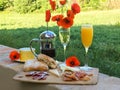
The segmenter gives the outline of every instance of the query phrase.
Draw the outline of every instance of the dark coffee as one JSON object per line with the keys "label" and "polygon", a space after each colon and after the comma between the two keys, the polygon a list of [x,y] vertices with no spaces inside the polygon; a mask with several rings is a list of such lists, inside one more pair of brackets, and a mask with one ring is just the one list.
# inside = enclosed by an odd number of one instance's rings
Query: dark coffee
{"label": "dark coffee", "polygon": [[53,58],[55,57],[55,49],[41,49],[41,53],[42,53],[49,56]]}

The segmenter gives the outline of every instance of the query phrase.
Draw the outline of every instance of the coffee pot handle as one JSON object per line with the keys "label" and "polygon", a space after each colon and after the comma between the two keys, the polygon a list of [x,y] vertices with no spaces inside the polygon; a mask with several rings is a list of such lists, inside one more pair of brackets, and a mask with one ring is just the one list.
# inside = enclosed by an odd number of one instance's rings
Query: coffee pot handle
{"label": "coffee pot handle", "polygon": [[38,58],[38,56],[35,51],[34,49],[33,51],[32,44],[33,42],[37,42],[41,41],[37,38],[35,38],[31,40],[30,43],[30,49],[32,53],[33,53],[36,58]]}

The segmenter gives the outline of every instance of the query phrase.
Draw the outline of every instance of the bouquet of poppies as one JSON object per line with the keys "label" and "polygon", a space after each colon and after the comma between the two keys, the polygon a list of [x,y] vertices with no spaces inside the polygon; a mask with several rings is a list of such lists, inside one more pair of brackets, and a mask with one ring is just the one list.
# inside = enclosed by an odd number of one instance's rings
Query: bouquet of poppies
{"label": "bouquet of poppies", "polygon": [[[44,20],[47,22],[47,26],[48,28],[48,23],[50,20],[50,19],[55,22],[56,22],[59,27],[62,27],[63,30],[66,30],[72,26],[74,22],[75,15],[79,13],[80,13],[80,7],[76,0],[69,0],[72,1],[72,2],[69,9],[64,10],[64,8],[67,4],[68,0],[49,0],[49,3],[51,7],[51,9],[46,10],[46,14],[44,15],[46,15],[46,19]],[[73,67],[75,66],[79,66],[80,64],[80,63],[77,57],[75,56],[70,56],[72,57],[68,57],[66,60],[66,65],[69,66]],[[53,16],[51,14],[52,11],[57,11],[55,10],[59,9],[60,7],[61,11],[60,13]],[[65,13],[63,12],[66,11]],[[66,39],[65,40],[66,42]]]}
{"label": "bouquet of poppies", "polygon": [[[53,0],[49,0],[49,1],[51,8],[50,10],[46,10],[46,22],[49,22],[50,21],[50,17],[51,19],[53,20],[51,21],[56,21],[58,26],[60,26],[66,29],[71,27],[72,26],[74,22],[74,18],[76,14],[80,13],[80,7],[78,3],[77,4],[76,0],[70,0],[73,1],[71,5],[71,8],[66,11],[66,15],[63,15],[63,7],[67,4],[68,0]],[[51,11],[52,10],[52,11],[55,11],[57,8],[57,1],[58,1],[60,8],[62,8],[61,11],[61,13],[56,15],[52,16],[52,19],[51,17]]]}

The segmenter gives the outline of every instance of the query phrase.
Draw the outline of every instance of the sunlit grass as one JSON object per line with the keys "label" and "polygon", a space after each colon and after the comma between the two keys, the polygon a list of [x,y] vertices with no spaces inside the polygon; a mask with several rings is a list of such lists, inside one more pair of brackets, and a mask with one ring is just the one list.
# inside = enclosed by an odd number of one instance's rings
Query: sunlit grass
{"label": "sunlit grass", "polygon": [[81,12],[81,14],[77,15],[77,17],[75,19],[75,25],[81,24],[80,25],[82,24],[80,23],[90,23],[94,25],[114,25],[119,23],[120,25],[120,9],[116,10],[110,10],[104,11],[106,10],[102,11],[95,11],[85,12]]}
{"label": "sunlit grass", "polygon": [[[9,29],[24,28],[37,28],[42,26],[46,26],[45,19],[45,15],[43,14],[38,13],[26,14],[20,14],[13,12],[6,13],[2,12],[0,12],[0,29]],[[113,25],[120,24],[120,9],[116,9],[118,10],[112,10],[102,11],[98,11],[82,12],[81,10],[81,13],[77,15],[76,16],[74,22],[74,26],[79,26],[83,23],[90,23],[94,25]],[[56,26],[56,23],[55,23],[51,21],[49,24],[50,28],[52,26]]]}

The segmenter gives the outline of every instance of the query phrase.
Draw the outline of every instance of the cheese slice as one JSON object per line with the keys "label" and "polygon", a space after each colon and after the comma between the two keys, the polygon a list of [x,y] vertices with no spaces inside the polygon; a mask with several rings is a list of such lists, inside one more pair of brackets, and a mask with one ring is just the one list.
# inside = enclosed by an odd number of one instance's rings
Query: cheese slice
{"label": "cheese slice", "polygon": [[80,69],[78,68],[73,67],[65,66],[65,69],[63,70],[67,70],[76,71],[80,71]]}
{"label": "cheese slice", "polygon": [[57,69],[50,69],[49,72],[58,77],[60,77],[60,75]]}
{"label": "cheese slice", "polygon": [[80,68],[78,67],[71,67],[64,65],[66,64],[62,64],[61,63],[60,68],[63,72],[66,70],[76,71],[80,71]]}

